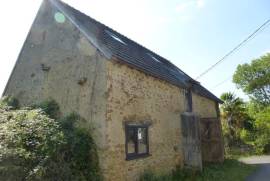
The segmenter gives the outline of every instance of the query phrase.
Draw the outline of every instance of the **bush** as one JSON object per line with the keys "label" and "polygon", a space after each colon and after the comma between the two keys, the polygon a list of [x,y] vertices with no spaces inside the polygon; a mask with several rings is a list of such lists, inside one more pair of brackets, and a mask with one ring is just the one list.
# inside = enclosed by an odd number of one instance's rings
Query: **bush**
{"label": "bush", "polygon": [[[72,114],[64,118],[56,120],[49,118],[60,114],[55,110],[60,110],[55,101],[47,101],[41,104],[42,109],[34,108],[27,108],[16,110],[12,106],[8,106],[7,101],[0,101],[0,178],[6,180],[89,180],[93,181],[97,180],[101,180],[99,169],[96,147],[89,131],[82,128],[78,128],[74,123],[78,121],[85,121],[76,114]],[[46,111],[50,116],[45,113]]]}
{"label": "bush", "polygon": [[269,153],[270,151],[269,147],[270,145],[270,106],[269,106],[262,111],[260,112],[256,115],[255,127],[256,129],[256,135],[254,143],[255,147],[256,147],[257,153]]}
{"label": "bush", "polygon": [[241,129],[240,132],[240,139],[244,141],[245,143],[250,144],[252,145],[254,138],[254,134],[253,134],[249,131],[245,129]]}
{"label": "bush", "polygon": [[240,132],[240,136],[241,140],[247,144],[252,145],[255,150],[257,154],[269,153],[270,151],[270,106],[269,106],[265,108],[261,108],[261,109],[256,111],[252,110],[253,118],[255,120],[253,124],[253,128],[251,129],[242,129]]}
{"label": "bush", "polygon": [[3,107],[11,109],[18,109],[19,107],[19,102],[16,98],[8,96],[4,97],[0,100],[0,107],[4,108]]}
{"label": "bush", "polygon": [[59,119],[60,117],[60,110],[59,106],[56,101],[55,101],[51,99],[47,100],[38,104],[33,106],[33,108],[39,108],[43,110],[50,118],[55,119]]}
{"label": "bush", "polygon": [[[81,128],[77,127],[74,123],[79,122],[86,122],[78,114],[74,113],[65,117],[59,121],[67,143],[59,150],[59,154],[56,154],[54,159],[59,159],[58,155],[62,155],[63,158],[60,158],[59,162],[65,164],[70,170],[70,175],[66,175],[72,180],[89,180],[93,181],[100,180],[101,176],[99,171],[98,156],[96,150],[96,146],[88,130]],[[63,170],[62,175],[66,174],[66,170]],[[57,172],[54,174],[58,174]]]}
{"label": "bush", "polygon": [[0,177],[4,178],[9,176],[27,179],[38,173],[43,167],[43,165],[46,161],[54,153],[58,150],[61,145],[65,142],[64,135],[60,128],[60,125],[52,119],[45,115],[40,109],[30,110],[25,109],[17,110],[10,110],[6,107],[0,107],[0,112]]}

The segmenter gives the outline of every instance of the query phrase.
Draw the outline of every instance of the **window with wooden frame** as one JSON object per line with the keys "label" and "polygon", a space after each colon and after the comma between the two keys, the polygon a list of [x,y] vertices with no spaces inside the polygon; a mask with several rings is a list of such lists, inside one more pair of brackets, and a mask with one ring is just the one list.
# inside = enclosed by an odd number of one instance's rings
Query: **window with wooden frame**
{"label": "window with wooden frame", "polygon": [[125,126],[126,138],[126,146],[125,144],[126,150],[126,160],[129,160],[144,157],[149,156],[149,150],[148,131],[148,125],[136,125],[128,124]]}

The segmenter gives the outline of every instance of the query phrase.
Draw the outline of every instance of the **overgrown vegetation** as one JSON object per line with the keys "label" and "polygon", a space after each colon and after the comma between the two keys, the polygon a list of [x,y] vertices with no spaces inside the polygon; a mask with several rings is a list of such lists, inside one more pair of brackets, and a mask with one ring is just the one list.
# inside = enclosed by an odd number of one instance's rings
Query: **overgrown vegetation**
{"label": "overgrown vegetation", "polygon": [[140,181],[225,181],[229,180],[238,181],[243,181],[249,174],[253,172],[256,168],[255,166],[247,165],[232,159],[226,159],[223,164],[206,164],[202,172],[197,172],[194,170],[182,170],[179,168],[175,169],[171,174],[165,175],[158,175],[160,176],[155,175],[151,172],[147,171],[141,178]]}
{"label": "overgrown vegetation", "polygon": [[242,150],[243,154],[248,152],[260,154],[270,153],[270,55],[269,53],[257,59],[253,60],[250,64],[239,65],[233,77],[233,80],[237,87],[243,90],[250,98],[249,102],[245,102],[231,93],[225,93],[220,97],[225,103],[221,106],[224,137],[228,152],[235,150]]}
{"label": "overgrown vegetation", "polygon": [[0,102],[0,178],[6,180],[89,180],[93,181],[97,180],[101,180],[98,164],[98,159],[95,145],[89,131],[83,128],[78,127],[74,123],[79,121],[83,121],[79,115],[73,114],[63,118],[59,118],[59,106],[53,101],[47,101],[41,104],[42,109],[38,108],[24,108],[18,109],[18,102],[13,98],[3,98]]}
{"label": "overgrown vegetation", "polygon": [[[100,180],[101,176],[99,171],[98,162],[98,156],[96,150],[96,146],[93,141],[92,137],[86,129],[77,127],[74,123],[79,122],[85,121],[77,114],[74,113],[70,115],[61,119],[60,123],[62,131],[66,140],[66,144],[62,146],[58,153],[59,154],[55,154],[55,158],[62,166],[66,166],[67,170],[63,170],[62,174],[67,178],[71,180],[87,180],[96,181]],[[59,158],[59,155],[62,155],[63,158]],[[59,172],[55,172],[55,174],[59,174]],[[68,174],[66,173],[68,170]],[[63,179],[66,180],[68,179]]]}
{"label": "overgrown vegetation", "polygon": [[55,119],[59,119],[60,117],[60,113],[59,109],[60,110],[59,106],[56,101],[55,101],[51,99],[44,101],[38,104],[32,106],[33,108],[40,109],[46,113],[50,118]]}
{"label": "overgrown vegetation", "polygon": [[18,109],[19,107],[19,101],[13,97],[3,97],[0,101],[0,106],[1,108],[6,107],[7,109],[7,106],[10,110],[13,109]]}

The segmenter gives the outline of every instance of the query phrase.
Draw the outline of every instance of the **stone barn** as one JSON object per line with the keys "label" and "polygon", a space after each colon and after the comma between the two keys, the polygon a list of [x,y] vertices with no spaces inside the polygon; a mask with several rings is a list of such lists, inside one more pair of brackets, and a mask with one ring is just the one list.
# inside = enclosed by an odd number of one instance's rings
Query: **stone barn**
{"label": "stone barn", "polygon": [[58,0],[44,0],[24,44],[12,73],[3,94],[16,97],[22,105],[29,105],[49,99],[53,99],[59,104],[62,116],[75,111],[88,121],[81,123],[92,131],[97,145],[101,169],[105,180],[135,180],[146,170],[151,170],[155,173],[168,173],[177,166],[196,167],[201,170],[204,161],[211,162],[222,162],[224,158],[219,111],[219,105],[222,101],[168,60],[122,35],[112,29]]}

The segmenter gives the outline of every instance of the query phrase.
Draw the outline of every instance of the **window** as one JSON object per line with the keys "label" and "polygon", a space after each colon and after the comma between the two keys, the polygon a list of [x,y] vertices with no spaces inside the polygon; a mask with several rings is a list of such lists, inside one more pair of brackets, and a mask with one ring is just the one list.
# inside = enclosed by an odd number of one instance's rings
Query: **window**
{"label": "window", "polygon": [[121,43],[125,45],[127,45],[125,42],[116,35],[113,33],[107,30],[105,30],[106,33],[114,39]]}
{"label": "window", "polygon": [[126,130],[126,159],[129,160],[147,156],[149,155],[149,151],[148,134],[148,125],[135,125],[127,124],[125,128]]}
{"label": "window", "polygon": [[162,62],[151,54],[149,53],[146,54],[149,56],[155,61],[159,63],[163,63]]}

